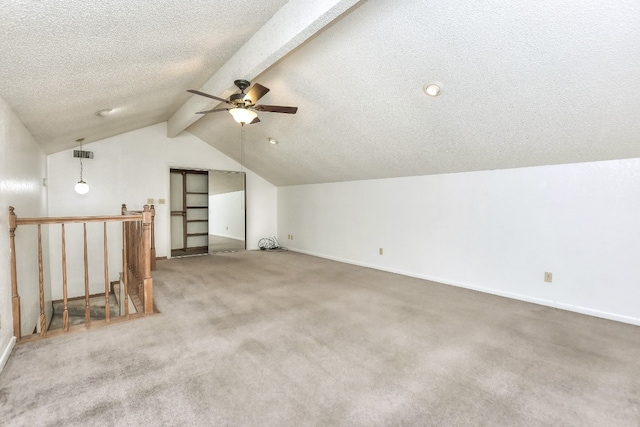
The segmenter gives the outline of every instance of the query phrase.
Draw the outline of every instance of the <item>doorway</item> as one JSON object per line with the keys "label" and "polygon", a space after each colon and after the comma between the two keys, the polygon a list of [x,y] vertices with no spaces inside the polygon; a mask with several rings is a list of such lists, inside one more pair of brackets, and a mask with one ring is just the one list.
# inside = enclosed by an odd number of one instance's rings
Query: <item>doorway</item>
{"label": "doorway", "polygon": [[208,181],[208,171],[179,169],[170,169],[170,198],[171,220],[171,257],[208,253],[208,234],[209,229],[208,218],[209,200]]}
{"label": "doorway", "polygon": [[246,249],[246,219],[245,174],[241,172],[212,170],[196,170],[172,168],[170,171],[171,257],[223,252],[232,252]]}

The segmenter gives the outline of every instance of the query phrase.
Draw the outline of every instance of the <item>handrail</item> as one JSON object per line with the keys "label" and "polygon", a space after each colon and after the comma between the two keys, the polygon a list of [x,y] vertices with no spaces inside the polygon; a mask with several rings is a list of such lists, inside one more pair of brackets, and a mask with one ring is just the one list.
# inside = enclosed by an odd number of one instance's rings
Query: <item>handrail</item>
{"label": "handrail", "polygon": [[[76,223],[108,222],[140,221],[142,212],[140,212],[135,214],[104,216],[65,217],[20,218],[16,216],[15,221],[16,225],[26,225],[49,224]],[[12,211],[12,207],[10,207],[10,212]]]}
{"label": "handrail", "polygon": [[[109,299],[110,287],[108,268],[107,223],[118,222],[123,223],[123,274],[125,297],[125,317],[130,319],[128,301],[128,279],[133,279],[137,286],[139,297],[144,302],[143,307],[144,316],[153,313],[153,280],[151,276],[151,244],[153,215],[152,210],[147,204],[141,212],[126,212],[123,205],[122,215],[110,215],[75,217],[20,218],[16,216],[14,207],[9,207],[10,254],[13,324],[14,335],[17,341],[21,340],[20,296],[18,290],[15,235],[18,226],[37,225],[38,235],[39,306],[40,312],[38,321],[41,336],[47,336],[42,249],[42,225],[60,224],[61,229],[63,319],[63,332],[69,332],[65,224],[83,223],[84,275],[85,307],[85,328],[91,327],[89,300],[89,281],[87,249],[87,223],[103,222],[103,246],[105,293],[105,322],[110,323],[110,303]],[[135,259],[126,256],[135,246],[137,254]],[[129,271],[136,271],[135,275],[128,274]],[[128,231],[140,231],[135,233]]]}

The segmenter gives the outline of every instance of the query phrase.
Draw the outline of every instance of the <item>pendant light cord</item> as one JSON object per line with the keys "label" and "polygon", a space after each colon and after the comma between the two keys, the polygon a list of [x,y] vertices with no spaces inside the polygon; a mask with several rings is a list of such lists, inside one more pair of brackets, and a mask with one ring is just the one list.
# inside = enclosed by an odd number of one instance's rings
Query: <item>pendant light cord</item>
{"label": "pendant light cord", "polygon": [[83,154],[82,143],[81,141],[80,148],[80,180],[83,181],[83,160],[82,162]]}
{"label": "pendant light cord", "polygon": [[80,151],[79,155],[80,159],[80,181],[83,182],[83,164],[82,159],[84,155],[83,152],[83,144],[84,138],[82,138],[76,141],[80,143]]}

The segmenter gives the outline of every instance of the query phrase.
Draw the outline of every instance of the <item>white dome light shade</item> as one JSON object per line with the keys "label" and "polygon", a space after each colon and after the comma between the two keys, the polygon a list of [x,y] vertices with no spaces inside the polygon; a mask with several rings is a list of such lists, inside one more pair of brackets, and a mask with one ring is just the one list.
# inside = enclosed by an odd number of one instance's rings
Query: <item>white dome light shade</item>
{"label": "white dome light shade", "polygon": [[258,115],[253,111],[245,108],[233,108],[228,111],[233,117],[236,122],[241,123],[247,124],[252,122]]}
{"label": "white dome light shade", "polygon": [[74,188],[77,193],[83,195],[81,194],[86,194],[89,190],[89,185],[85,182],[81,180],[77,183],[76,183]]}
{"label": "white dome light shade", "polygon": [[425,84],[424,90],[427,95],[432,96],[434,97],[439,95],[441,91],[441,88],[439,84],[435,83],[431,83],[426,85]]}

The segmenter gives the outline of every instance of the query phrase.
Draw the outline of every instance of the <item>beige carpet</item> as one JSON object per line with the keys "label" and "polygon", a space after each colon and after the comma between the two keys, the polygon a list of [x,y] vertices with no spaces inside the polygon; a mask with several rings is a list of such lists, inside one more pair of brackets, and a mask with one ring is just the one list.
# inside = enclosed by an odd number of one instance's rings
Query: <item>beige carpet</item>
{"label": "beige carpet", "polygon": [[245,241],[211,234],[209,234],[209,253],[224,252],[240,251],[245,249]]}
{"label": "beige carpet", "polygon": [[108,425],[243,426],[426,425],[441,426],[476,425],[503,426],[640,426],[640,327],[613,322],[289,252],[251,251],[159,261],[156,276],[156,304],[162,313],[139,320],[17,347],[0,377],[0,424],[15,426]]}

